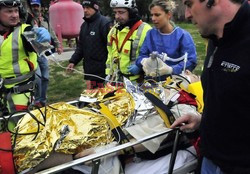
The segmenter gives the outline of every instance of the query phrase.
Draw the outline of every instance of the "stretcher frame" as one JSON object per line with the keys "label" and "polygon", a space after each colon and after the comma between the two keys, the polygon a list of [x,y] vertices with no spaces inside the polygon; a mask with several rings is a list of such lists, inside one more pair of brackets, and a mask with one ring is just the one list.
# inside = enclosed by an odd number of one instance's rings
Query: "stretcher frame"
{"label": "stretcher frame", "polygon": [[[186,174],[195,171],[196,168],[198,164],[197,158],[179,168],[175,170],[174,171],[174,166],[177,153],[178,150],[177,147],[181,133],[181,132],[177,127],[176,129],[172,129],[166,130],[162,132],[156,133],[133,142],[128,142],[124,144],[118,145],[109,149],[93,154],[68,162],[37,172],[37,174],[48,174],[57,173],[64,170],[83,163],[91,161],[94,164],[92,170],[91,174],[98,174],[98,169],[100,161],[101,158],[105,156],[125,149],[136,145],[141,144],[152,139],[168,134],[172,132],[175,132],[175,138],[170,160],[168,174]],[[76,106],[78,105],[79,101],[75,100],[66,103]],[[20,117],[24,115],[26,113],[19,112],[21,113],[14,114],[12,117]],[[0,124],[3,119],[4,118],[0,118]],[[6,120],[9,116],[5,116]]]}

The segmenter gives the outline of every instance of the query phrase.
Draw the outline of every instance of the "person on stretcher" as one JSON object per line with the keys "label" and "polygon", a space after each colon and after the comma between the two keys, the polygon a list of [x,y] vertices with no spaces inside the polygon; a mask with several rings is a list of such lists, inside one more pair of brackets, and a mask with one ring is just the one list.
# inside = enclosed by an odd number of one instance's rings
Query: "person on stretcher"
{"label": "person on stretcher", "polygon": [[[161,117],[156,111],[150,112],[155,106],[143,95],[139,88],[131,90],[134,86],[129,81],[125,81],[125,87],[130,94],[133,98],[135,102],[134,114],[128,118],[125,124],[124,122],[123,130],[127,135],[132,142],[134,138],[135,139],[139,139],[152,134],[163,131],[167,129],[166,125]],[[72,155],[68,155],[64,153],[59,153],[56,151],[51,152],[49,156],[39,164],[35,166],[32,166],[33,170],[28,173],[34,173],[39,170],[51,167],[78,158],[100,151],[107,148],[111,148],[118,144],[114,142],[108,145],[104,146],[101,144],[95,144],[95,146],[91,148],[83,149],[83,151],[78,153],[72,158]],[[171,79],[167,79],[166,82],[158,86],[161,92],[160,97],[164,104],[168,104],[172,97],[174,93],[182,91],[181,87],[182,88],[188,91],[190,86],[189,80],[193,82],[199,80],[198,78],[188,71],[186,71],[185,76],[174,76],[173,75]],[[197,104],[179,104],[177,102],[173,104],[171,110],[176,118],[180,117],[182,115],[186,112],[197,112]],[[162,135],[162,137],[156,138],[134,148],[136,152],[148,150],[152,153],[156,152],[160,146],[161,142],[167,137]],[[119,163],[118,157],[114,158],[112,156],[112,160],[105,160],[115,163]],[[78,166],[73,168],[75,168],[78,170],[84,170],[86,174],[86,170]],[[115,170],[119,170],[119,168],[110,167],[109,169]],[[58,125],[56,125],[57,121],[55,121],[53,127],[61,127]],[[189,95],[188,92],[180,92],[185,95]],[[80,120],[76,120],[78,121],[73,124],[76,124]],[[197,101],[199,100],[196,100],[193,98],[193,101]],[[130,164],[130,168],[134,168]],[[185,105],[190,106],[185,108]],[[112,113],[115,111],[111,109]],[[47,122],[50,120],[47,118]],[[129,168],[125,169],[129,171]],[[171,102],[176,102],[172,100]],[[199,103],[203,103],[199,101],[198,104]],[[92,121],[89,119],[90,123]],[[64,142],[60,145],[62,146]],[[123,94],[120,95],[124,96]],[[41,142],[42,140],[38,141]]]}

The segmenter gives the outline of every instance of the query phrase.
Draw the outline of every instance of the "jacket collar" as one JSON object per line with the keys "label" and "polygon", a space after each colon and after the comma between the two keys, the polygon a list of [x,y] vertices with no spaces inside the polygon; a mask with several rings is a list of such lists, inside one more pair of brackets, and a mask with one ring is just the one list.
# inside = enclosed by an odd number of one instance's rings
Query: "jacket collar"
{"label": "jacket collar", "polygon": [[126,23],[122,25],[120,25],[116,28],[121,31],[122,29],[128,26],[130,28],[132,28],[134,24],[140,20],[142,19],[138,16],[134,17],[136,18],[128,19],[130,20]]}
{"label": "jacket collar", "polygon": [[90,23],[94,21],[101,15],[99,11],[97,12],[89,18],[87,18],[83,17],[83,19],[86,21],[84,22]]}

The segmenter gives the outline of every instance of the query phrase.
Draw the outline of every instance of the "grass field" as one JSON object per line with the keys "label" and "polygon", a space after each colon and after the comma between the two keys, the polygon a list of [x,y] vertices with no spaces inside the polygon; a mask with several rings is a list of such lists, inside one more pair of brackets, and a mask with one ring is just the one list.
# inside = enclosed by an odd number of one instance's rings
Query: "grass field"
{"label": "grass field", "polygon": [[[64,69],[56,65],[55,63],[51,62],[50,65],[50,81],[47,95],[48,97],[48,103],[53,103],[61,101],[70,101],[75,99],[79,97],[80,94],[86,86],[83,80],[83,75],[78,73],[67,74]],[[203,63],[205,56],[205,40],[201,38],[199,34],[197,29],[191,24],[183,23],[177,23],[177,25],[185,29],[189,32],[190,32],[194,40],[196,46],[197,52],[198,65],[194,71],[194,73],[200,75],[201,71],[202,71]],[[77,67],[76,68],[80,71],[82,71],[82,63],[79,63]],[[61,62],[61,63],[64,67],[67,66],[68,62]]]}
{"label": "grass field", "polygon": [[201,37],[198,31],[195,27],[194,25],[185,23],[179,23],[177,25],[188,31],[192,36],[196,46],[197,56],[198,64],[194,71],[194,73],[200,75],[203,68],[203,63],[205,58],[206,48],[206,41],[202,38]]}

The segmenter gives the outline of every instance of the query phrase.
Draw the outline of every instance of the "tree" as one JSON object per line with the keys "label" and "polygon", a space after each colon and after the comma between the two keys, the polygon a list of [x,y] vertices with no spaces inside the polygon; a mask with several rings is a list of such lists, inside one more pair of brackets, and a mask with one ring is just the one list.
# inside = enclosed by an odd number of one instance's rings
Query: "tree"
{"label": "tree", "polygon": [[174,13],[173,14],[174,21],[184,21],[185,19],[185,7],[183,3],[182,4],[182,0],[176,0],[176,2],[175,0],[177,7]]}
{"label": "tree", "polygon": [[136,1],[139,13],[144,19],[146,22],[149,22],[150,18],[150,13],[148,8],[150,4],[152,1],[153,0],[138,0]]}

